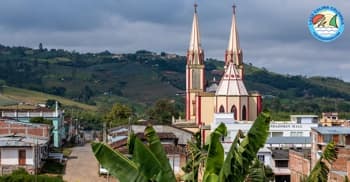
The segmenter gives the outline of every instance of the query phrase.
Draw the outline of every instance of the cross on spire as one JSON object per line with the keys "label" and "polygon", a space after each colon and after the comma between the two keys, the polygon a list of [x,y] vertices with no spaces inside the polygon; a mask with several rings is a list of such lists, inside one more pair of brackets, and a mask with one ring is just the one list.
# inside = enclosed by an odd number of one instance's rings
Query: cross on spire
{"label": "cross on spire", "polygon": [[237,13],[236,12],[236,6],[234,2],[232,7],[233,9],[233,14]]}
{"label": "cross on spire", "polygon": [[197,12],[197,7],[198,7],[197,3],[194,3],[194,8],[196,14]]}

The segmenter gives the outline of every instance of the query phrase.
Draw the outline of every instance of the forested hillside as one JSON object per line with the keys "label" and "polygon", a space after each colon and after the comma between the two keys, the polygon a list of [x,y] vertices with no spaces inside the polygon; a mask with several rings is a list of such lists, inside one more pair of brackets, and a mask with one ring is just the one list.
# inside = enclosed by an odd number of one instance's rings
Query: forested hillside
{"label": "forested hillside", "polygon": [[[183,107],[183,94],[185,87],[185,57],[166,53],[155,53],[142,50],[135,53],[113,54],[107,51],[99,53],[82,53],[53,49],[47,50],[41,46],[37,49],[22,47],[9,47],[0,45],[0,84],[5,85],[39,91],[68,98],[77,101],[97,106],[99,108],[107,108],[117,101],[131,105],[138,111],[142,111],[147,105],[152,104],[161,98],[175,99],[179,104],[179,108]],[[319,113],[323,111],[337,111],[350,112],[350,84],[336,78],[320,77],[309,78],[301,76],[282,75],[274,73],[262,68],[258,68],[248,64],[245,68],[245,76],[247,89],[251,91],[255,90],[260,92],[264,97],[265,106],[275,111],[301,113]],[[207,84],[210,84],[214,77],[219,80],[223,71],[223,62],[211,59],[205,61]]]}

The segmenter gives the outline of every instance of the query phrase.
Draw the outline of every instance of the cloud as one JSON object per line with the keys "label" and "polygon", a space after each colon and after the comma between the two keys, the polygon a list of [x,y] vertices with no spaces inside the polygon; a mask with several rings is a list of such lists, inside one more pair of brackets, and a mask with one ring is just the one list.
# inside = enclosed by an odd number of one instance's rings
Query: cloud
{"label": "cloud", "polygon": [[[193,1],[181,0],[177,1],[169,0],[151,0],[147,1],[133,0],[105,0],[101,1],[91,0],[63,0],[59,1],[41,0],[1,0],[0,5],[0,44],[36,47],[42,41],[47,48],[60,48],[85,52],[96,52],[107,50],[118,53],[127,52],[133,52],[139,49],[146,49],[159,52],[164,51],[185,55],[189,40],[193,13]],[[240,39],[245,61],[281,73],[288,73],[306,75],[314,75],[335,76],[350,81],[350,70],[348,56],[350,37],[350,31],[347,27],[350,23],[350,10],[350,1],[333,0],[330,4],[342,12],[345,22],[345,29],[341,37],[331,43],[324,43],[314,39],[307,28],[307,20],[312,10],[322,5],[327,5],[331,2],[324,0],[313,1],[289,0],[280,1],[272,0],[237,1],[237,19]],[[213,57],[223,60],[225,50],[227,46],[232,15],[232,0],[216,1],[204,0],[199,2],[198,10],[202,44],[207,58]]]}

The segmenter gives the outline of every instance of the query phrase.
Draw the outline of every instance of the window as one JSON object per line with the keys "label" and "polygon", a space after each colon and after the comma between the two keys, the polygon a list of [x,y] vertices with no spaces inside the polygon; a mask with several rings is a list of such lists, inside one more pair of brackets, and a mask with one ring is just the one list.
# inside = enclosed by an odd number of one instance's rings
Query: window
{"label": "window", "polygon": [[258,160],[263,163],[264,163],[264,157],[266,156],[262,155],[258,155]]}
{"label": "window", "polygon": [[194,69],[196,70],[192,70],[192,89],[200,89],[200,70],[198,69]]}
{"label": "window", "polygon": [[279,137],[283,136],[283,132],[272,132],[272,137]]}
{"label": "window", "polygon": [[196,113],[196,103],[193,99],[192,104],[192,115],[195,115]]}
{"label": "window", "polygon": [[224,106],[222,104],[219,109],[219,110],[220,113],[224,113],[225,111]]}
{"label": "window", "polygon": [[288,168],[288,160],[275,160],[275,166],[277,167]]}
{"label": "window", "polygon": [[323,135],[323,143],[328,143],[332,141],[332,135]]}
{"label": "window", "polygon": [[346,135],[346,145],[350,145],[350,135]]}
{"label": "window", "polygon": [[303,134],[303,132],[291,132],[290,136],[302,136]]}
{"label": "window", "polygon": [[247,120],[247,118],[246,114],[247,114],[246,110],[246,106],[244,105],[242,109],[242,120]]}
{"label": "window", "polygon": [[235,105],[234,104],[231,108],[231,113],[234,113],[234,119],[237,120],[237,110]]}

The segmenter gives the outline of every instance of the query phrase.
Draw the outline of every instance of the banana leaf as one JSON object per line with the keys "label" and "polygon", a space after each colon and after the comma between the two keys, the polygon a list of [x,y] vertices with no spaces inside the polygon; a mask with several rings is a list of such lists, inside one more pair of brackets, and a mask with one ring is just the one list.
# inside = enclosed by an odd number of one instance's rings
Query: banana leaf
{"label": "banana leaf", "polygon": [[145,146],[139,138],[135,137],[134,141],[135,141],[134,145],[134,149],[132,157],[132,159],[138,166],[140,171],[149,179],[155,179],[156,177],[161,171],[162,166],[156,157],[150,150],[149,148]]}
{"label": "banana leaf", "polygon": [[205,164],[205,170],[204,174],[203,179],[204,182],[214,182],[218,181],[220,171],[224,162],[224,149],[220,141],[222,137],[227,135],[227,129],[226,127],[222,122],[210,135],[209,141],[209,145],[206,163]]}
{"label": "banana leaf", "polygon": [[240,131],[237,135],[231,146],[229,153],[228,153],[219,176],[220,176],[219,181],[222,182],[243,182],[246,178],[249,172],[249,168],[251,167],[252,163],[256,157],[258,150],[263,147],[267,139],[269,131],[270,115],[267,111],[263,111],[257,118],[245,137]]}
{"label": "banana leaf", "polygon": [[107,145],[103,143],[94,142],[91,145],[95,156],[101,165],[108,170],[111,175],[115,177],[121,182],[131,182],[129,181],[138,182],[147,182],[148,180],[146,176],[141,172],[136,164],[132,161],[127,158],[122,154],[119,152],[114,150]]}
{"label": "banana leaf", "polygon": [[309,175],[306,180],[306,182],[312,182],[316,181],[321,182],[327,182],[328,178],[328,175],[330,170],[328,166],[325,161],[326,161],[330,164],[335,161],[337,157],[337,153],[335,144],[333,142],[329,142],[331,143],[328,143],[319,159],[311,171]]}
{"label": "banana leaf", "polygon": [[158,176],[157,177],[157,181],[160,182],[166,181],[167,182],[175,182],[176,180],[174,173],[170,165],[169,160],[160,141],[160,140],[152,126],[148,125],[145,129],[144,134],[145,135],[148,142],[149,148],[152,153],[153,153],[160,163],[162,168]]}

